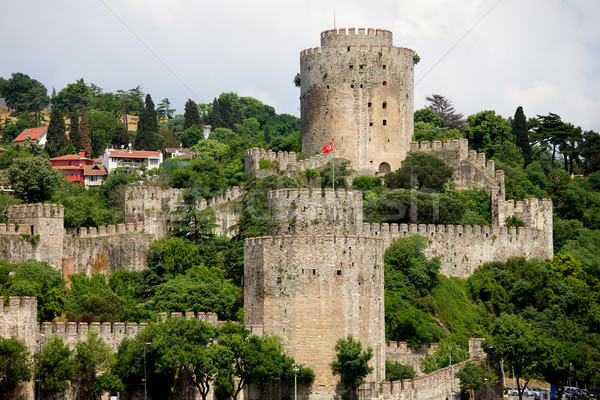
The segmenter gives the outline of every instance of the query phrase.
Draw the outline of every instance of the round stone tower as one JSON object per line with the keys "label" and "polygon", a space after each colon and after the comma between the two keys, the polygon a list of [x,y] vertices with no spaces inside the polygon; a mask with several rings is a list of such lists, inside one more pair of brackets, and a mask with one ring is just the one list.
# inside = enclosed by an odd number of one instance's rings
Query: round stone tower
{"label": "round stone tower", "polygon": [[351,160],[353,169],[366,174],[384,173],[399,168],[408,151],[413,132],[414,97],[413,92],[414,81],[413,50],[393,46],[393,36],[390,31],[378,29],[350,28],[321,32],[321,47],[303,50],[300,54],[302,141],[303,151],[309,155],[322,151],[322,147],[333,140],[336,158],[345,158]]}

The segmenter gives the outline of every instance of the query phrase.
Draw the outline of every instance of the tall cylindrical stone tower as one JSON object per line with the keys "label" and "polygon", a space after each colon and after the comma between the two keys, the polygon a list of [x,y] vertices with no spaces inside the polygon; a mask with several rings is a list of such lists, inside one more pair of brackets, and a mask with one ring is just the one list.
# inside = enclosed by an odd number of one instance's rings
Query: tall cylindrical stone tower
{"label": "tall cylindrical stone tower", "polygon": [[379,172],[383,173],[399,168],[408,151],[413,132],[414,97],[413,92],[414,81],[413,50],[393,46],[393,36],[390,31],[378,29],[351,28],[321,32],[321,47],[303,50],[300,54],[302,141],[303,151],[309,155],[321,151],[322,147],[333,140],[335,145],[335,157],[350,159],[353,168],[361,173],[373,174]]}

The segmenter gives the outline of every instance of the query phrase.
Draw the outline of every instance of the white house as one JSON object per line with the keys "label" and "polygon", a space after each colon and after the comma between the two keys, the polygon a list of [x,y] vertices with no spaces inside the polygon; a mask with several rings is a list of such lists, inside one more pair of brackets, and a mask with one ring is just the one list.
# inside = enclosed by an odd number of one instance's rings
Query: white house
{"label": "white house", "polygon": [[108,173],[110,173],[117,168],[127,167],[140,168],[143,163],[148,170],[158,168],[163,161],[162,151],[142,151],[127,149],[116,150],[114,149],[106,149],[102,158],[102,164]]}

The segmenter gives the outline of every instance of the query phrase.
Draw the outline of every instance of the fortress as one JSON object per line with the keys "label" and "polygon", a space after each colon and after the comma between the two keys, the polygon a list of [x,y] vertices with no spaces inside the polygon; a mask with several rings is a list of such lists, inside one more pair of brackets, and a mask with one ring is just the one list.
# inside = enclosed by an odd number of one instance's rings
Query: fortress
{"label": "fortress", "polygon": [[[552,201],[545,199],[526,199],[516,202],[505,200],[504,174],[484,154],[469,150],[467,139],[439,142],[411,142],[413,127],[413,50],[393,46],[392,33],[383,29],[339,29],[321,33],[321,46],[300,52],[301,82],[302,144],[305,154],[320,153],[298,162],[295,153],[252,148],[245,151],[245,172],[260,177],[278,174],[294,178],[308,169],[319,169],[332,159],[348,159],[358,174],[378,175],[397,169],[409,153],[426,152],[438,156],[454,169],[455,189],[485,189],[491,196],[492,226],[469,226],[365,223],[361,191],[311,188],[274,190],[268,193],[269,236],[245,239],[244,248],[244,321],[253,333],[277,334],[282,338],[285,352],[316,372],[316,381],[302,392],[302,398],[327,399],[340,394],[339,379],[330,372],[336,340],[351,334],[373,350],[370,397],[413,400],[453,398],[459,384],[449,367],[405,382],[384,382],[386,358],[415,365],[435,348],[413,350],[400,343],[386,343],[384,332],[384,281],[383,254],[392,239],[418,234],[429,240],[425,256],[441,258],[441,274],[466,278],[483,262],[507,260],[511,256],[551,258],[553,254],[552,221]],[[147,267],[147,252],[151,242],[167,233],[170,215],[182,202],[181,190],[146,187],[127,188],[125,203],[126,224],[65,230],[63,206],[40,204],[13,206],[8,208],[8,224],[0,224],[0,257],[14,263],[29,259],[47,262],[66,276],[72,272],[107,273],[119,269],[139,270]],[[13,298],[0,315],[0,335],[21,337],[31,349],[39,341],[41,333],[62,335],[71,344],[87,332],[88,324],[36,324],[33,298]],[[198,202],[195,207],[213,212],[218,225],[215,234],[233,235],[240,215],[242,191],[235,187],[215,197]],[[100,333],[114,347],[125,337],[137,334],[143,325],[98,325]],[[482,358],[481,339],[471,339],[469,355],[474,359]],[[524,220],[524,227],[506,228],[503,222],[512,215]],[[332,154],[320,154],[322,147],[333,140],[336,148]],[[255,388],[247,393],[248,399],[262,398],[265,394]],[[260,168],[261,159],[272,161],[274,168]],[[196,316],[214,322],[216,315]]]}

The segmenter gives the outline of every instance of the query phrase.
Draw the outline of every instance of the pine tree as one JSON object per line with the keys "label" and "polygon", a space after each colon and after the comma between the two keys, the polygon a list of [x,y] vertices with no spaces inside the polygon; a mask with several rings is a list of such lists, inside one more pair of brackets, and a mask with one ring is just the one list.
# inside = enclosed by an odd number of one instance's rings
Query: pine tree
{"label": "pine tree", "polygon": [[80,121],[79,129],[81,140],[81,150],[85,151],[86,157],[91,158],[92,156],[92,149],[89,131],[88,120],[86,109],[85,105],[82,105],[82,109]]}
{"label": "pine tree", "polygon": [[448,127],[452,129],[458,129],[464,126],[465,122],[463,114],[456,113],[455,109],[451,101],[443,96],[438,94],[432,94],[431,96],[427,96],[425,99],[431,103],[428,107],[430,109],[437,115],[444,120],[444,127]]}
{"label": "pine tree", "polygon": [[200,128],[201,122],[199,110],[196,103],[189,98],[185,105],[184,118],[184,130],[185,130],[193,126]]}
{"label": "pine tree", "polygon": [[111,142],[116,148],[120,148],[121,146],[125,147],[129,144],[131,139],[129,133],[124,124],[120,124],[114,129]]}
{"label": "pine tree", "polygon": [[51,158],[65,155],[65,149],[68,144],[68,139],[65,133],[66,131],[66,127],[63,114],[57,107],[53,106],[50,115],[50,120],[47,133],[46,151],[47,151]]}
{"label": "pine tree", "polygon": [[79,118],[77,111],[73,111],[70,118],[69,131],[69,138],[75,150],[78,152],[82,149],[81,137],[80,133]]}
{"label": "pine tree", "polygon": [[532,155],[533,157],[532,148],[529,139],[528,124],[521,105],[516,110],[514,118],[511,122],[511,126],[512,132],[516,139],[516,144],[521,150],[524,158],[525,166],[529,165],[532,161]]}
{"label": "pine tree", "polygon": [[151,96],[148,94],[146,98],[145,106],[141,109],[138,122],[138,128],[134,143],[134,147],[138,150],[159,150],[161,142],[158,132],[158,125],[157,114]]}

